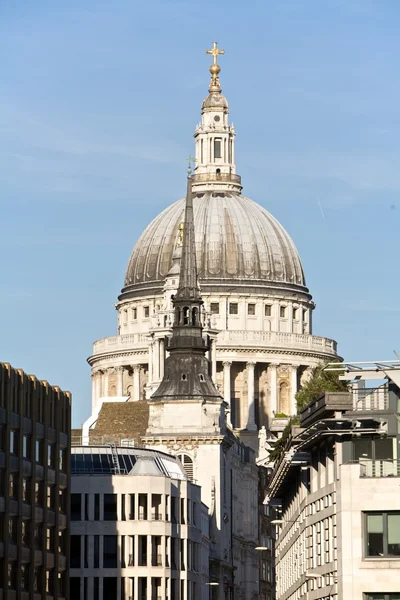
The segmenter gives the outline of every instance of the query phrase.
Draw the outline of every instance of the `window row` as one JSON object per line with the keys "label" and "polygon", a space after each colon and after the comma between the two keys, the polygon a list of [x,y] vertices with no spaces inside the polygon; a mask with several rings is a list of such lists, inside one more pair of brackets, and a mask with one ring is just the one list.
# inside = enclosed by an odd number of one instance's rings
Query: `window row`
{"label": "window row", "polygon": [[[302,311],[302,309],[298,307],[292,307],[292,316],[293,320],[300,320],[302,317],[304,321],[307,319],[307,310]],[[235,302],[229,302],[229,315],[239,315],[239,303]],[[210,310],[211,314],[220,314],[220,302],[210,302]],[[256,309],[257,305],[254,303],[247,303],[247,314],[250,316],[256,316]],[[279,314],[280,318],[287,318],[288,314],[289,307],[284,305],[280,305],[279,310]],[[271,304],[264,304],[264,317],[271,317],[273,305]]]}
{"label": "window row", "polygon": [[76,600],[131,600],[135,598],[142,600],[146,600],[150,594],[152,600],[160,600],[162,597],[169,598],[169,586],[171,600],[198,600],[202,597],[200,585],[199,583],[188,580],[174,578],[148,577],[120,577],[76,577],[70,577],[70,597]]}
{"label": "window row", "polygon": [[70,568],[123,568],[137,566],[167,567],[175,570],[199,572],[200,558],[200,544],[190,540],[158,535],[131,535],[119,536],[115,535],[91,536],[71,535],[70,542]]}
{"label": "window row", "polygon": [[107,521],[144,520],[171,521],[175,523],[188,524],[196,526],[199,521],[197,513],[199,509],[198,503],[193,502],[189,499],[179,498],[167,495],[142,493],[136,494],[87,494],[71,493],[71,521],[78,521]]}
{"label": "window row", "polygon": [[45,549],[50,552],[54,552],[57,550],[58,553],[65,554],[66,548],[66,531],[58,531],[53,527],[47,527],[42,523],[35,523],[35,526],[31,521],[21,520],[21,526],[20,533],[18,533],[18,524],[17,517],[9,517],[8,522],[8,528],[7,535],[9,540],[16,544],[22,543],[22,545],[40,550]]}
{"label": "window row", "polygon": [[6,582],[2,581],[4,572],[3,565],[3,559],[0,559],[0,588],[5,589],[15,590],[19,589],[28,591],[30,588],[30,573],[33,568],[33,591],[39,593],[45,592],[51,594],[62,596],[66,596],[66,582],[67,572],[56,573],[55,569],[45,569],[42,567],[35,567],[28,563],[22,563],[18,569],[16,562],[7,562]]}
{"label": "window row", "polygon": [[68,433],[69,417],[68,400],[64,393],[53,388],[46,388],[38,382],[17,372],[12,369],[10,375],[3,369],[0,370],[0,375],[3,393],[0,396],[0,406],[7,409],[7,398],[10,397],[11,401],[8,407],[13,413],[23,415],[28,418],[37,420],[37,422],[42,423],[46,422],[52,428],[56,428],[56,411],[58,411],[60,425],[63,432]]}
{"label": "window row", "polygon": [[[45,439],[36,439],[32,450],[32,438],[28,435],[23,435],[21,441],[19,432],[15,430],[10,430],[8,450],[13,456],[19,456],[21,451],[23,459],[32,460],[32,454],[34,454],[35,462],[42,465],[46,462],[47,466],[54,469],[57,467],[56,452],[56,444],[47,443],[46,457],[44,454],[45,448]],[[58,468],[62,471],[66,472],[66,462],[67,450],[61,447],[58,454]],[[0,426],[0,449],[5,451],[5,446],[4,442],[5,432],[4,428]]]}
{"label": "window row", "polygon": [[[123,314],[123,321],[124,323],[128,322],[129,318],[131,319],[129,320],[137,320],[138,316],[138,307],[134,307],[130,309],[124,309]],[[148,306],[142,306],[141,308],[140,306],[142,313],[142,318],[149,318],[150,316],[150,307]]]}
{"label": "window row", "polygon": [[[45,506],[50,509],[55,509],[56,503],[56,489],[55,485],[46,484],[42,481],[35,481],[32,490],[31,478],[20,477],[18,473],[9,472],[8,479],[8,486],[6,491],[4,483],[5,472],[0,470],[0,494],[4,495],[8,493],[9,498],[18,499],[19,495],[19,487],[21,487],[21,493],[22,501],[30,504],[32,501],[32,491],[34,498],[34,504],[39,507],[44,508]],[[65,489],[58,489],[58,508],[60,512],[66,512],[67,492]]]}

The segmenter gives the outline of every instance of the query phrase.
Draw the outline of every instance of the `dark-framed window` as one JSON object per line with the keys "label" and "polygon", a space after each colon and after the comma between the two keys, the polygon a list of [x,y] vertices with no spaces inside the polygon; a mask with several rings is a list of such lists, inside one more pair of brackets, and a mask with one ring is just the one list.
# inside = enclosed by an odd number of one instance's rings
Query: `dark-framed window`
{"label": "dark-framed window", "polygon": [[11,454],[13,454],[17,455],[18,453],[18,432],[11,430],[10,433],[10,441],[9,450]]}
{"label": "dark-framed window", "polygon": [[231,302],[229,305],[229,314],[233,315],[237,315],[238,313],[238,303]]}
{"label": "dark-framed window", "polygon": [[372,512],[364,513],[365,525],[365,542],[366,540],[365,555],[368,558],[395,557],[400,557],[400,511],[392,512]]}
{"label": "dark-framed window", "polygon": [[222,142],[221,138],[216,138],[214,141],[214,158],[222,158]]}
{"label": "dark-framed window", "polygon": [[144,318],[149,318],[149,315],[150,311],[149,306],[144,306],[143,309],[144,314]]}
{"label": "dark-framed window", "polygon": [[251,316],[255,316],[256,312],[256,304],[252,303],[249,303],[248,306],[248,315]]}
{"label": "dark-framed window", "polygon": [[117,494],[104,494],[104,521],[117,521]]}
{"label": "dark-framed window", "polygon": [[117,535],[105,535],[103,538],[104,545],[103,552],[103,568],[117,568]]}
{"label": "dark-framed window", "polygon": [[264,313],[266,317],[268,317],[272,316],[272,305],[268,304],[266,304],[264,308]]}
{"label": "dark-framed window", "polygon": [[281,305],[280,308],[280,317],[282,318],[286,318],[287,307]]}
{"label": "dark-framed window", "polygon": [[82,501],[81,494],[77,493],[72,493],[70,497],[71,498],[70,503],[71,501],[71,520],[74,521],[80,521],[81,519],[81,509]]}
{"label": "dark-framed window", "polygon": [[210,304],[210,308],[211,314],[219,314],[220,310],[220,307],[219,302],[211,302]]}
{"label": "dark-framed window", "polygon": [[363,459],[378,460],[389,460],[393,458],[393,438],[387,437],[382,438],[378,437],[374,438],[361,437],[353,439],[352,444],[352,460],[359,461]]}
{"label": "dark-framed window", "polygon": [[364,600],[400,600],[400,592],[397,592],[393,593],[370,593],[364,594]]}
{"label": "dark-framed window", "polygon": [[23,438],[22,443],[23,441],[23,458],[28,459],[30,459],[30,436],[26,435],[24,435]]}

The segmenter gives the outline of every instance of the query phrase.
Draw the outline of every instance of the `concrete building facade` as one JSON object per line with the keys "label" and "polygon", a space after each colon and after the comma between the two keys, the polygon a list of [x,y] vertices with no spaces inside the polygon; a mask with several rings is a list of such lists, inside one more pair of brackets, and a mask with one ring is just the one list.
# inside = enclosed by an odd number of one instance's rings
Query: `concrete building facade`
{"label": "concrete building facade", "polygon": [[[365,365],[347,365],[331,368],[342,369],[343,377],[358,382],[350,392],[328,393],[314,401],[301,412],[300,427],[292,429],[292,436],[276,464],[268,487],[266,502],[277,509],[280,516],[273,522],[277,526],[276,562],[277,600],[292,600],[309,599],[396,600],[400,594],[400,510],[399,497],[400,465],[399,456],[400,434],[399,420],[400,408],[400,363]],[[384,378],[379,388],[362,388],[363,380]]]}
{"label": "concrete building facade", "polygon": [[163,453],[139,448],[108,446],[72,447],[71,544],[71,598],[85,600],[168,600],[208,600],[209,590],[208,566],[209,554],[208,508],[201,503],[200,488],[191,481],[179,460]]}
{"label": "concrete building facade", "polygon": [[0,598],[6,600],[63,600],[69,598],[69,513],[70,457],[69,450],[71,394],[51,385],[5,363],[0,363]]}

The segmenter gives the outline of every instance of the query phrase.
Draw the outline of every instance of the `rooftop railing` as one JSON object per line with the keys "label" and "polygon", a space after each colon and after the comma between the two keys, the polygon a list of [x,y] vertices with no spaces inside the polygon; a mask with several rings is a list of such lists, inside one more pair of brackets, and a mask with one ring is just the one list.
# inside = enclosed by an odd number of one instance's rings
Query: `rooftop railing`
{"label": "rooftop railing", "polygon": [[382,386],[373,388],[361,388],[354,386],[352,390],[353,398],[353,409],[359,411],[372,411],[387,410],[389,405],[388,387],[386,383]]}
{"label": "rooftop railing", "polygon": [[359,459],[360,471],[360,478],[377,478],[400,477],[400,459],[381,459],[377,460],[367,459]]}

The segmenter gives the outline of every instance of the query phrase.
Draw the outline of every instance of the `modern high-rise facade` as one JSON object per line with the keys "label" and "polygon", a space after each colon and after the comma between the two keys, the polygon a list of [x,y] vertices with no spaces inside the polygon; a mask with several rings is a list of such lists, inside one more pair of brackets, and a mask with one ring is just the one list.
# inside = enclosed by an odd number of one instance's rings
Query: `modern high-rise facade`
{"label": "modern high-rise facade", "polygon": [[51,385],[5,363],[0,363],[0,600],[61,600],[69,598],[68,566],[69,562],[69,506],[70,460],[69,449],[71,394]]}
{"label": "modern high-rise facade", "polygon": [[201,503],[201,489],[191,482],[180,461],[166,454],[139,448],[109,446],[73,447],[71,460],[72,480],[71,509],[71,599],[76,600],[208,600],[210,590],[208,586],[209,538],[208,508]]}
{"label": "modern high-rise facade", "polygon": [[[292,436],[277,462],[268,487],[266,501],[277,509],[279,515],[273,523],[277,527],[276,562],[277,600],[400,600],[400,504],[399,500],[400,478],[400,362],[332,365],[332,369],[342,369],[343,377],[356,383],[350,392],[328,393],[310,403],[301,413],[300,426],[292,430]],[[374,388],[363,387],[367,380],[373,380]],[[382,385],[376,387],[377,379],[382,379]]]}

